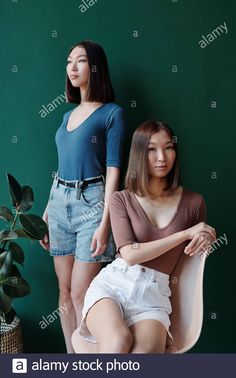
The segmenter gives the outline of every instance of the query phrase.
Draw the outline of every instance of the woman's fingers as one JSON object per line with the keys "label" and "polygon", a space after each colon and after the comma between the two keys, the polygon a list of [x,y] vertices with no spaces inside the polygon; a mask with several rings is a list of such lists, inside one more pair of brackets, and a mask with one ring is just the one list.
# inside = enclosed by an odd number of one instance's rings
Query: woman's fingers
{"label": "woman's fingers", "polygon": [[211,226],[203,222],[202,222],[198,225],[200,225],[200,232],[207,232],[211,235],[212,235],[213,238],[216,239],[216,233],[215,229]]}
{"label": "woman's fingers", "polygon": [[93,254],[91,256],[93,257],[98,256],[103,254],[106,248],[106,245],[104,244],[100,244],[102,243],[97,242],[97,247]]}
{"label": "woman's fingers", "polygon": [[40,240],[39,242],[42,247],[46,250],[49,250],[50,248],[49,239],[48,235],[45,235],[44,239]]}
{"label": "woman's fingers", "polygon": [[184,251],[185,253],[190,255],[191,256],[198,253],[203,249],[207,250],[212,243],[214,239],[212,235],[211,235],[207,232],[203,231],[205,232],[200,232],[200,233],[195,235],[191,242],[189,244],[185,249]]}
{"label": "woman's fingers", "polygon": [[212,245],[213,239],[208,233],[204,233],[200,236],[203,236],[199,239],[199,243],[195,246],[194,250],[191,250],[190,256],[192,256],[196,254],[198,254],[204,251],[207,255],[208,253],[209,247]]}
{"label": "woman's fingers", "polygon": [[203,237],[199,236],[197,243],[194,245],[195,246],[186,252],[186,253],[190,255],[190,256],[197,251],[202,244],[203,243],[205,243],[205,240],[203,240]]}
{"label": "woman's fingers", "polygon": [[204,251],[206,254],[209,246],[209,244],[204,241],[202,241],[198,247],[188,255],[193,256],[195,256],[193,255],[199,254],[199,253]]}
{"label": "woman's fingers", "polygon": [[210,233],[210,234],[213,238],[215,241],[216,237],[216,232],[214,228],[210,226],[208,226],[208,229],[206,231]]}
{"label": "woman's fingers", "polygon": [[106,232],[104,237],[104,232],[99,228],[97,228],[94,233],[93,236],[90,248],[92,258],[103,254],[105,251],[107,244]]}
{"label": "woman's fingers", "polygon": [[199,239],[200,235],[201,234],[196,234],[191,241],[185,248],[184,251],[185,253],[189,253],[189,251],[191,251],[196,245]]}

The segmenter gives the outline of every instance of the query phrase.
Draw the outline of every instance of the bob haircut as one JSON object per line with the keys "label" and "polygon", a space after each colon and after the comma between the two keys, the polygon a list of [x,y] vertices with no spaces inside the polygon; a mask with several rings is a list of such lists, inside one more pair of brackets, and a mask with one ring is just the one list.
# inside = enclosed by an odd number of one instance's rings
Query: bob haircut
{"label": "bob haircut", "polygon": [[174,141],[176,137],[175,136],[172,130],[166,123],[154,120],[149,120],[139,125],[139,126],[135,131],[133,135],[130,152],[128,167],[125,179],[125,189],[135,193],[143,197],[144,196],[151,198],[153,197],[149,186],[148,161],[148,145],[151,138],[153,134],[157,133],[163,130],[168,134],[174,144],[174,148],[176,153],[176,158],[173,166],[171,170],[167,176],[167,185],[165,190],[169,190],[173,191],[179,186],[180,180],[178,158],[177,145]]}
{"label": "bob haircut", "polygon": [[[83,47],[86,51],[89,67],[90,74],[89,77],[88,89],[86,95],[86,101],[93,102],[99,102],[103,103],[114,102],[115,96],[110,77],[107,59],[104,51],[102,47],[98,44],[92,41],[86,40],[78,43],[71,47],[68,56],[75,47]],[[75,103],[79,104],[81,101],[80,88],[73,87],[67,75],[66,76],[66,95],[69,103]]]}

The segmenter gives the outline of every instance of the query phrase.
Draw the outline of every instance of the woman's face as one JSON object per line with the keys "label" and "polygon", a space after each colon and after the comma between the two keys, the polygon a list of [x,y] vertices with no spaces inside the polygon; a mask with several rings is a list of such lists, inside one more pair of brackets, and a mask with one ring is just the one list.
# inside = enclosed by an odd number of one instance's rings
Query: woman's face
{"label": "woman's face", "polygon": [[158,178],[162,178],[166,177],[173,167],[176,157],[176,153],[174,148],[174,144],[167,132],[162,130],[152,135],[149,141],[148,152],[148,173],[152,176]]}
{"label": "woman's face", "polygon": [[82,47],[77,46],[71,51],[67,61],[67,69],[66,67],[67,74],[73,87],[87,87],[89,78],[89,66],[87,57],[86,50]]}

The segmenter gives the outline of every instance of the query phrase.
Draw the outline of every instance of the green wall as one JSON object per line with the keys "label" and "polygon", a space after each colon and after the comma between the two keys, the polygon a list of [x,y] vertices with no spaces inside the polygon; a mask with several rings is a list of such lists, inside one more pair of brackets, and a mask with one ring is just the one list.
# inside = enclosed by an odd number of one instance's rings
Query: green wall
{"label": "green wall", "polygon": [[[140,122],[152,118],[164,120],[170,124],[178,137],[180,153],[183,184],[190,189],[202,193],[207,201],[209,223],[215,227],[219,236],[226,234],[228,243],[208,257],[204,283],[205,313],[203,329],[200,339],[191,352],[235,352],[235,341],[231,335],[235,332],[235,303],[233,296],[235,285],[234,273],[236,260],[235,253],[235,143],[236,137],[234,121],[235,100],[233,82],[235,71],[235,1],[205,0],[98,0],[83,13],[82,0],[68,1],[6,0],[0,4],[1,44],[0,152],[0,203],[10,205],[5,176],[5,172],[11,173],[23,184],[31,185],[35,192],[35,204],[31,212],[42,214],[48,198],[53,173],[57,168],[57,154],[54,138],[55,133],[61,122],[63,114],[71,108],[64,100],[65,64],[69,47],[80,40],[87,39],[95,40],[103,46],[107,54],[118,104],[125,108],[128,120],[129,138]],[[14,306],[23,324],[25,352],[65,352],[64,343],[58,320],[42,331],[39,322],[58,307],[57,302],[58,290],[51,257],[38,244],[22,241],[25,250],[26,260],[23,273],[32,286],[32,295],[14,301]],[[43,105],[51,111],[43,118]],[[126,165],[130,139],[126,147]],[[203,35],[209,43],[203,49],[204,41]],[[219,25],[227,25],[227,31]]]}

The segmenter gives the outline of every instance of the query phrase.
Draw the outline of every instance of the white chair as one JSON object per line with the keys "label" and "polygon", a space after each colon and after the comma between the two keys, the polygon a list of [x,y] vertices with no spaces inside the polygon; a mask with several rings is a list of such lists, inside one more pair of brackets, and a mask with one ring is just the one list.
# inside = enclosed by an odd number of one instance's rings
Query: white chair
{"label": "white chair", "polygon": [[183,353],[192,348],[199,338],[201,332],[203,321],[203,277],[206,257],[203,255],[190,256],[183,253],[171,275],[170,280],[170,286],[172,293],[171,297],[172,311],[170,318],[171,322],[170,331],[173,337],[173,343],[166,348],[166,353]]}
{"label": "white chair", "polygon": [[[196,255],[192,257],[183,253],[178,262],[170,277],[170,286],[172,293],[171,297],[172,311],[170,316],[171,324],[170,331],[173,337],[173,343],[166,347],[165,353],[183,353],[192,348],[197,341],[201,332],[203,320],[203,277],[206,258],[204,256]],[[96,344],[85,341],[80,337],[77,330],[72,334],[72,343],[75,353],[96,353]]]}

